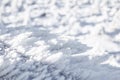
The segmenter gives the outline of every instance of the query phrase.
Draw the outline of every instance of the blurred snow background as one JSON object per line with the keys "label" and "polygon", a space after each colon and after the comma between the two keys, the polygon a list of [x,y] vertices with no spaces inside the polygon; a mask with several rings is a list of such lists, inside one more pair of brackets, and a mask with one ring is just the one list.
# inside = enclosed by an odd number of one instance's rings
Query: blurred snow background
{"label": "blurred snow background", "polygon": [[0,80],[120,80],[120,21],[120,0],[0,0]]}

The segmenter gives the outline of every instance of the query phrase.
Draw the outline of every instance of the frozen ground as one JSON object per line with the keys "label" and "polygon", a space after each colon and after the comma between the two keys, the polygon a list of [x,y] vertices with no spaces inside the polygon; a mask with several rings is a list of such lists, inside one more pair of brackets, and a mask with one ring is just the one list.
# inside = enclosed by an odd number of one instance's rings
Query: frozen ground
{"label": "frozen ground", "polygon": [[120,0],[0,0],[0,80],[120,80]]}

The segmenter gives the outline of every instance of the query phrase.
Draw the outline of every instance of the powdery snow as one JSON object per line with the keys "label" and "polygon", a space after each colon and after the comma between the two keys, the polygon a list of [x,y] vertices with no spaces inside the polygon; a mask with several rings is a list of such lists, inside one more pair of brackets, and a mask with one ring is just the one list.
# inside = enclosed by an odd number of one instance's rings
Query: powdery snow
{"label": "powdery snow", "polygon": [[119,24],[120,18],[120,0],[1,0],[0,3],[0,80],[120,80],[120,22]]}

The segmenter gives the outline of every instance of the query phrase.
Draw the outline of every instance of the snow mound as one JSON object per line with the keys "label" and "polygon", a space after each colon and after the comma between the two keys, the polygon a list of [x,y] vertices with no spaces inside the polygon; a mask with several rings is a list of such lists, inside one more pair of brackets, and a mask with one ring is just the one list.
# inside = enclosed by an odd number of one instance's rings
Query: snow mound
{"label": "snow mound", "polygon": [[120,23],[119,25],[120,17],[120,0],[1,0],[0,3],[0,80],[119,80],[120,78]]}

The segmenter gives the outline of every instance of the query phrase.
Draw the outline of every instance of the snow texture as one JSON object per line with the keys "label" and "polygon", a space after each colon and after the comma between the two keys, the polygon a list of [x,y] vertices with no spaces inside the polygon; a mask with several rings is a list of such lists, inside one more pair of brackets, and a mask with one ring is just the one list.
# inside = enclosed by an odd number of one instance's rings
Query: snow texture
{"label": "snow texture", "polygon": [[120,0],[0,0],[0,80],[120,80]]}

